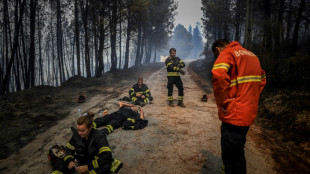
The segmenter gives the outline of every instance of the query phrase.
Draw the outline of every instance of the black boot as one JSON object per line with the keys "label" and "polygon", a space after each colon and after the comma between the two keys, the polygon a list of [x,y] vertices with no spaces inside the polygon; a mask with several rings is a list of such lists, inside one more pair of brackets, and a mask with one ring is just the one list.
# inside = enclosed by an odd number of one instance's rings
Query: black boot
{"label": "black boot", "polygon": [[185,108],[186,107],[181,99],[180,101],[179,99],[178,106]]}

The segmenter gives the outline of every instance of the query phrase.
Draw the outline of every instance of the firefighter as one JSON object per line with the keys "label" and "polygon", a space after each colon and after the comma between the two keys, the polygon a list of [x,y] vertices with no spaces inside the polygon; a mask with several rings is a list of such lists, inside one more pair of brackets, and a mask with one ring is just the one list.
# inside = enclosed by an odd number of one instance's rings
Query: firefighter
{"label": "firefighter", "polygon": [[106,109],[103,113],[103,117],[99,117],[95,119],[93,123],[93,127],[99,128],[98,127],[104,126],[104,128],[100,130],[102,131],[107,135],[111,133],[116,129],[120,127],[127,130],[133,130],[142,129],[147,126],[148,122],[149,121],[144,119],[144,113],[142,107],[133,105],[134,104],[129,104],[121,102],[119,102],[119,110],[110,114],[109,115],[107,110]]}
{"label": "firefighter", "polygon": [[150,104],[153,99],[153,96],[152,98],[151,93],[147,85],[145,84],[143,84],[143,79],[142,77],[138,77],[137,83],[134,85],[132,87],[129,91],[129,95],[132,101],[137,105],[144,106],[146,104]]}
{"label": "firefighter", "polygon": [[72,127],[73,134],[72,137],[66,145],[66,155],[64,158],[64,162],[65,164],[63,168],[55,170],[51,173],[56,174],[67,173],[75,173],[73,172],[82,173],[97,173],[95,174],[111,173],[109,172],[115,173],[119,171],[123,164],[120,160],[113,159],[111,149],[109,146],[106,136],[99,131],[94,129],[92,125],[93,119],[91,116],[85,115],[78,118],[76,125],[76,129]]}
{"label": "firefighter", "polygon": [[168,91],[168,96],[169,106],[174,107],[173,98],[173,85],[175,84],[178,89],[178,106],[184,107],[185,109],[185,106],[183,102],[184,92],[183,94],[184,87],[183,89],[183,84],[181,79],[180,74],[185,74],[185,71],[181,69],[184,67],[185,67],[185,63],[178,57],[176,57],[176,50],[175,48],[171,48],[169,51],[170,55],[166,60],[165,63],[167,67],[168,77],[168,81],[167,85]]}
{"label": "firefighter", "polygon": [[213,43],[212,48],[213,53],[216,58],[212,71],[213,76],[212,80],[214,93],[218,110],[219,119],[222,121],[221,130],[221,143],[223,167],[222,168],[225,173],[231,173],[246,174],[246,160],[244,154],[244,147],[246,140],[246,135],[250,126],[256,117],[260,95],[266,83],[266,77],[265,72],[261,67],[258,57],[250,51],[245,49],[236,41],[230,42],[224,39],[220,39]]}

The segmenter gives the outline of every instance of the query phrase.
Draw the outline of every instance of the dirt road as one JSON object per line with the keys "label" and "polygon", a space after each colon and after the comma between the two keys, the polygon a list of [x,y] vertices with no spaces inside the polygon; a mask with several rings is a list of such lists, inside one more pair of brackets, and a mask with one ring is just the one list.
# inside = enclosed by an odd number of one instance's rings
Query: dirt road
{"label": "dirt road", "polygon": [[[124,167],[120,170],[120,174],[131,173],[172,174],[177,174],[182,173],[186,174],[199,173],[220,173],[221,160],[220,141],[220,126],[221,122],[218,119],[216,106],[212,95],[207,103],[199,101],[204,92],[195,84],[189,73],[182,77],[185,90],[184,101],[186,108],[182,108],[176,106],[172,108],[167,105],[167,90],[166,86],[167,80],[165,67],[145,78],[144,82],[148,85],[155,99],[152,104],[144,107],[145,115],[149,121],[149,125],[144,130],[130,131],[118,129],[108,136],[109,143],[112,149],[113,157],[119,159],[124,163]],[[4,169],[0,173],[29,174],[45,174],[50,173],[52,169],[46,155],[48,148],[55,144],[65,144],[71,136],[70,126],[74,124],[77,117],[77,112],[78,108],[73,108],[69,116],[47,131],[38,135],[35,139],[16,154],[12,155],[5,160],[1,161],[0,168]],[[258,127],[252,126],[247,137],[247,141],[245,149],[246,153],[248,173],[276,173],[273,169],[274,162],[271,157],[271,152],[266,149],[258,149],[255,143],[257,137],[255,135],[260,132]],[[107,108],[112,112],[117,110],[117,105],[118,99],[128,94],[129,85],[128,89],[123,91],[123,95],[116,97],[107,93],[98,93],[86,102],[81,105],[82,111],[92,111],[97,112],[103,108]],[[174,92],[174,98],[177,99],[177,90],[175,87]],[[113,92],[113,86],[104,90]]]}

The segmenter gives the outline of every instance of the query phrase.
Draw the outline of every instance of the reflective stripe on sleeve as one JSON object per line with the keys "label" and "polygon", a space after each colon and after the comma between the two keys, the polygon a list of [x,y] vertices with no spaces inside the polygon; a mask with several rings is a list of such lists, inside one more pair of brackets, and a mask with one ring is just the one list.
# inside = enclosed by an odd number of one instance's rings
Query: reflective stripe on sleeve
{"label": "reflective stripe on sleeve", "polygon": [[75,147],[68,142],[66,145],[67,148],[71,150],[75,150]]}
{"label": "reflective stripe on sleeve", "polygon": [[93,170],[89,171],[89,174],[95,174],[97,173]]}
{"label": "reflective stripe on sleeve", "polygon": [[51,173],[52,174],[63,174],[63,173],[57,170],[56,170]]}
{"label": "reflective stripe on sleeve", "polygon": [[74,156],[72,155],[67,155],[66,157],[65,155],[64,161],[68,160],[70,158],[74,159]]}
{"label": "reflective stripe on sleeve", "polygon": [[126,119],[130,121],[134,123],[135,123],[135,120],[131,118]]}
{"label": "reflective stripe on sleeve", "polygon": [[97,159],[93,160],[92,159],[92,164],[95,169],[99,167],[99,165]]}
{"label": "reflective stripe on sleeve", "polygon": [[110,171],[114,173],[118,168],[120,165],[121,163],[122,162],[116,159],[114,159],[114,161],[112,163]]}
{"label": "reflective stripe on sleeve", "polygon": [[105,147],[101,147],[99,150],[99,153],[97,154],[101,154],[103,152],[111,152],[111,151],[110,147],[107,146],[103,146]]}
{"label": "reflective stripe on sleeve", "polygon": [[166,67],[167,65],[167,67],[173,63],[170,62],[168,63],[167,63]]}
{"label": "reflective stripe on sleeve", "polygon": [[219,69],[226,69],[228,71],[230,67],[230,65],[225,63],[218,63],[220,64],[216,64],[214,65],[212,70]]}

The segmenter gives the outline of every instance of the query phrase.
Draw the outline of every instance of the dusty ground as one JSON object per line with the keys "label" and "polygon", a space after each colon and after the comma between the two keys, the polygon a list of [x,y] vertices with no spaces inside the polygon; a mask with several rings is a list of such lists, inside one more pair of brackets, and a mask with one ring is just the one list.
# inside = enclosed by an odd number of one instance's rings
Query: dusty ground
{"label": "dusty ground", "polygon": [[[46,154],[49,148],[55,144],[65,144],[71,136],[70,126],[74,124],[78,114],[77,111],[80,107],[84,112],[91,111],[98,113],[100,109],[109,109],[111,113],[116,110],[118,99],[128,95],[128,89],[135,83],[137,75],[145,73],[145,82],[149,87],[155,99],[152,104],[144,107],[146,117],[149,121],[149,125],[145,129],[136,131],[127,131],[119,129],[108,136],[109,143],[112,148],[113,156],[123,162],[124,166],[119,173],[188,173],[220,173],[221,160],[220,153],[220,123],[212,94],[209,94],[209,101],[205,103],[200,101],[200,97],[207,92],[196,85],[197,81],[203,84],[203,80],[197,80],[197,76],[188,73],[182,77],[185,90],[184,97],[186,108],[176,107],[172,108],[167,105],[166,71],[163,64],[158,63],[153,67],[142,68],[138,72],[131,70],[126,71],[124,75],[108,73],[104,78],[92,79],[75,78],[68,82],[59,90],[52,88],[48,89],[59,91],[52,94],[45,93],[37,96],[44,97],[39,101],[46,100],[44,104],[38,101],[29,106],[21,102],[9,106],[5,108],[27,108],[26,111],[21,112],[16,109],[11,109],[11,112],[2,109],[2,112],[14,113],[10,119],[14,122],[24,118],[24,124],[34,125],[32,131],[28,130],[15,135],[20,141],[12,141],[7,135],[13,129],[20,130],[24,125],[20,123],[12,124],[7,117],[1,116],[2,122],[10,122],[6,129],[1,130],[1,145],[1,151],[2,159],[0,165],[0,173],[29,174],[45,174],[51,172],[51,167]],[[246,153],[248,173],[278,173],[275,169],[275,163],[272,157],[272,152],[267,145],[261,144],[264,140],[259,135],[263,132],[258,126],[252,125],[249,132],[245,149]],[[86,102],[82,104],[74,103],[78,92],[86,93],[88,97]],[[177,93],[175,88],[173,97],[177,98]],[[1,99],[7,102],[12,97]],[[15,152],[6,158],[6,153]]]}

